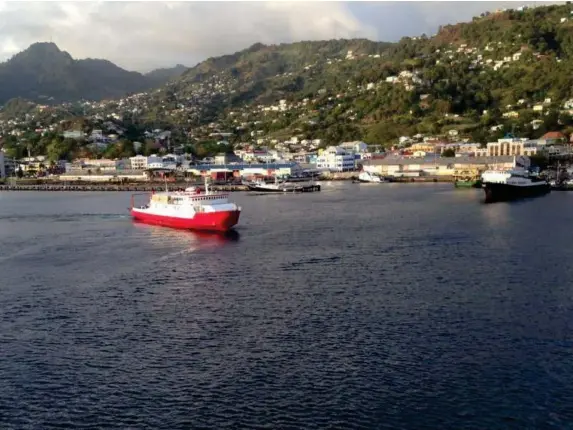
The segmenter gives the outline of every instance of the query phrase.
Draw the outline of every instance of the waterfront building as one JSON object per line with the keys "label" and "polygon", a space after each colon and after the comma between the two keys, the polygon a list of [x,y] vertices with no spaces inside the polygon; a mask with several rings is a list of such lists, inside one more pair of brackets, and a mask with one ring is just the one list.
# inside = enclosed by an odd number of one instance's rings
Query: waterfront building
{"label": "waterfront building", "polygon": [[65,163],[65,169],[66,173],[71,173],[83,170],[87,170],[109,172],[113,172],[120,170],[130,169],[130,159],[118,159],[114,160],[110,159],[80,159],[70,163]]}
{"label": "waterfront building", "polygon": [[524,155],[528,156],[535,155],[538,151],[539,146],[538,141],[521,138],[506,137],[498,140],[497,142],[493,142],[487,143],[487,153],[488,157],[507,156],[515,156]]}
{"label": "waterfront building", "polygon": [[218,153],[214,158],[214,164],[220,164],[222,165],[234,163],[241,163],[244,161],[234,153]]}
{"label": "waterfront building", "polygon": [[342,172],[347,171],[355,170],[355,158],[354,154],[348,152],[340,147],[330,146],[319,154],[317,158],[317,168],[325,170]]}
{"label": "waterfront building", "polygon": [[137,170],[143,170],[147,168],[148,164],[148,157],[141,155],[137,155],[133,157],[130,157],[130,160],[131,168]]}
{"label": "waterfront building", "polygon": [[424,159],[420,159],[399,157],[388,157],[380,159],[365,160],[363,166],[364,170],[372,173],[376,173],[384,176],[448,176],[453,175],[456,169],[474,169],[478,170],[499,169],[510,169],[515,168],[517,164],[526,165],[530,164],[529,158],[524,156],[510,156],[487,157],[472,157],[468,156],[456,157],[428,157]]}

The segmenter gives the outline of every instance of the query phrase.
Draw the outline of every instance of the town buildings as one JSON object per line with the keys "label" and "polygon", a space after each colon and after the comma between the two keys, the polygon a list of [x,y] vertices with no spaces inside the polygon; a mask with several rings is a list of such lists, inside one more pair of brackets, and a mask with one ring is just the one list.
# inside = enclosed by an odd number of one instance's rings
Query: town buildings
{"label": "town buildings", "polygon": [[318,155],[316,165],[317,169],[341,172],[354,170],[356,158],[354,154],[347,151],[341,147],[334,146],[330,146]]}
{"label": "town buildings", "polygon": [[[366,171],[379,174],[385,176],[392,176],[396,177],[405,176],[449,176],[453,175],[456,169],[475,169],[479,170],[494,169],[510,169],[515,167],[517,162],[520,160],[520,156],[515,156],[506,155],[495,157],[472,157],[468,156],[456,157],[430,157],[422,159],[397,157],[389,157],[382,159],[376,159],[364,161],[363,168]],[[521,156],[526,159],[525,164],[529,164],[528,158]]]}
{"label": "town buildings", "polygon": [[517,138],[509,137],[500,139],[496,142],[491,142],[487,144],[487,155],[488,157],[524,155],[529,156],[537,154],[539,147],[539,142],[522,138]]}

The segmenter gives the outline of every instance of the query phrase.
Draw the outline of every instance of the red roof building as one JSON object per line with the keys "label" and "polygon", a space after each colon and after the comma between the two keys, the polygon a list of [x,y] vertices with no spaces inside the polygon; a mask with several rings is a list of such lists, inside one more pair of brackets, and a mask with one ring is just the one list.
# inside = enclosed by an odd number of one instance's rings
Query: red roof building
{"label": "red roof building", "polygon": [[545,141],[552,140],[565,140],[566,138],[566,136],[562,133],[558,131],[553,131],[545,134],[540,138],[543,140],[547,140]]}

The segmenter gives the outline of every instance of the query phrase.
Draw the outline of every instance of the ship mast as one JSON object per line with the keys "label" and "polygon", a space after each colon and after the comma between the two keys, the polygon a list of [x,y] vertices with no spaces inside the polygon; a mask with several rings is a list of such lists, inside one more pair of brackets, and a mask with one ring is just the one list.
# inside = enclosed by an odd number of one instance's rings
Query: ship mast
{"label": "ship mast", "polygon": [[209,193],[208,177],[206,176],[204,176],[205,188],[205,194],[208,195]]}

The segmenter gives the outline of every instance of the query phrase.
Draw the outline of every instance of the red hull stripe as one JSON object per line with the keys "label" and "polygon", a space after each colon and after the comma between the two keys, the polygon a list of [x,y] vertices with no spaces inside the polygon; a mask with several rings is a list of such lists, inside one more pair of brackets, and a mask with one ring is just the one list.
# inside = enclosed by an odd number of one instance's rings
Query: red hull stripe
{"label": "red hull stripe", "polygon": [[131,214],[135,220],[140,221],[144,223],[158,225],[175,228],[184,229],[226,232],[238,223],[240,211],[222,211],[207,213],[198,213],[192,218],[184,218],[156,215],[132,210]]}

